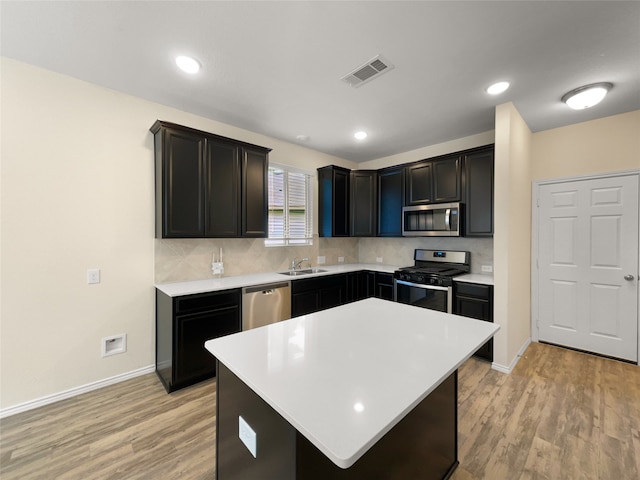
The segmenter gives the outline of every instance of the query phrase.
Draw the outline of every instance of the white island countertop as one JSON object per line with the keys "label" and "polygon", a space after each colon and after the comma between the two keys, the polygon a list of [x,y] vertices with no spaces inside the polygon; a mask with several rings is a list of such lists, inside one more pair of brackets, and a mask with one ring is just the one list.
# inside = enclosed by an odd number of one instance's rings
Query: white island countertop
{"label": "white island countertop", "polygon": [[206,341],[205,346],[212,354],[339,467],[347,469],[467,359],[499,329],[496,324],[378,299],[372,298],[244,332]]}

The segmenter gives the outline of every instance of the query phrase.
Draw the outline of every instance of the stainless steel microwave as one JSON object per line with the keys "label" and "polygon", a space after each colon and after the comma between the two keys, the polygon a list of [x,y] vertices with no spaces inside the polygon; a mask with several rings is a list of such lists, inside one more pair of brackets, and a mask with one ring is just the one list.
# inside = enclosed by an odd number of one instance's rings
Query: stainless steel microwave
{"label": "stainless steel microwave", "polygon": [[462,236],[462,215],[463,205],[460,203],[446,203],[444,204],[436,204],[413,206],[403,207],[402,236]]}

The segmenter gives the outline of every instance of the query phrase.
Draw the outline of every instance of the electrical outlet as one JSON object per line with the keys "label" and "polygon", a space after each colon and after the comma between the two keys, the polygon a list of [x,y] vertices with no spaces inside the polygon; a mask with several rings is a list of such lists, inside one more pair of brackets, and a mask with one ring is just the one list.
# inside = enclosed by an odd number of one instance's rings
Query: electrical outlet
{"label": "electrical outlet", "polygon": [[338,263],[344,263],[344,258],[343,256],[339,256],[338,259]]}
{"label": "electrical outlet", "polygon": [[211,266],[212,270],[213,275],[220,275],[224,274],[224,266],[223,262],[212,262]]}
{"label": "electrical outlet", "polygon": [[317,259],[317,264],[325,264],[326,262],[326,257],[324,256],[318,256]]}
{"label": "electrical outlet", "polygon": [[102,337],[102,357],[118,354],[126,352],[127,348],[127,337],[126,333],[107,337]]}
{"label": "electrical outlet", "polygon": [[379,263],[383,263],[383,257],[376,257],[376,262]]}
{"label": "electrical outlet", "polygon": [[90,284],[99,284],[100,282],[100,269],[88,269],[87,272],[87,283]]}
{"label": "electrical outlet", "polygon": [[493,266],[491,265],[482,265],[481,269],[483,273],[493,273]]}
{"label": "electrical outlet", "polygon": [[239,416],[239,437],[242,442],[253,456],[257,459],[257,437],[256,433],[243,418],[242,416]]}

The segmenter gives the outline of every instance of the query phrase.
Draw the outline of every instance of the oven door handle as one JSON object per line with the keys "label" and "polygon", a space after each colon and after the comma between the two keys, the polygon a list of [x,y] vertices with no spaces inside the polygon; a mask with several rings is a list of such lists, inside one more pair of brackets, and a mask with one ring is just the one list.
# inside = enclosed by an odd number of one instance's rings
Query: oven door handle
{"label": "oven door handle", "polygon": [[395,280],[396,284],[398,284],[413,287],[424,289],[430,289],[435,290],[448,291],[450,287],[432,285],[420,284],[409,282],[402,280]]}

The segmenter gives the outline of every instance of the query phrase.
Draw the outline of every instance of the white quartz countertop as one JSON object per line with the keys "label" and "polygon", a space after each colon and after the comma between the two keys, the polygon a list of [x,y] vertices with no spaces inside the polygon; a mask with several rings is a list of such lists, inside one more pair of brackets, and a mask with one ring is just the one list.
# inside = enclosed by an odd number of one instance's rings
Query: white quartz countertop
{"label": "white quartz countertop", "polygon": [[459,282],[464,282],[481,284],[488,285],[494,285],[493,275],[485,274],[466,274],[453,277],[453,280]]}
{"label": "white quartz countertop", "polygon": [[500,328],[495,324],[374,298],[360,301],[255,329],[207,341],[205,347],[340,468],[348,468],[360,458],[367,450],[452,373]]}
{"label": "white quartz countertop", "polygon": [[392,273],[399,268],[398,266],[379,264],[345,264],[341,265],[320,265],[316,267],[327,271],[299,276],[289,276],[274,272],[252,274],[215,278],[205,280],[189,281],[161,284],[155,284],[156,288],[171,297],[216,291],[258,285],[274,283],[286,281],[295,281],[300,279],[317,277],[329,275],[364,270],[368,270],[388,273]]}

